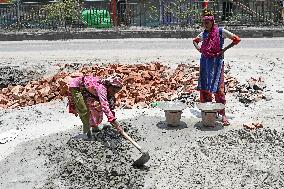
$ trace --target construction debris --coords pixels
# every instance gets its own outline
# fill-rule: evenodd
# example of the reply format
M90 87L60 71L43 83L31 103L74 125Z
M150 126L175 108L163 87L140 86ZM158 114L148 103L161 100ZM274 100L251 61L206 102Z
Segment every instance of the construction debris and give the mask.
M147 169L143 170L132 167L133 159L127 152L130 150L130 146L128 142L121 138L114 129L104 129L94 135L95 140L86 142L78 137L72 138L66 143L58 147L52 143L48 145L45 143L41 143L37 148L39 151L39 156L43 155L49 158L46 162L46 167L55 167L55 170L49 178L42 188L68 188L71 186L75 188L142 188L144 180L144 175L147 174ZM138 131L128 123L122 122L123 127L137 140L143 139L139 135Z
M268 99L264 94L263 92L266 87L263 77L255 78L251 77L247 82L246 84L236 86L236 90L239 92L237 96L238 96L240 102L245 104L247 105L254 102L257 102L263 99Z
M70 79L76 75L91 74L104 78L111 74L117 73L121 75L124 81L124 86L121 91L117 94L117 107L131 108L138 105L144 106L149 105L151 102L158 101L178 99L188 102L186 103L197 101L196 87L198 83L199 71L199 65L190 65L180 64L175 70L171 70L169 67L165 66L158 62L153 62L148 64L124 65L118 64L114 64L106 66L100 66L96 65L83 67L77 73L71 73L61 72L52 77L36 81L31 81L25 86L18 85L14 86L10 85L8 87L0 89L0 108L13 108L33 105L35 104L44 103L58 99L62 99L66 96ZM226 78L226 84L229 92L234 92L238 83L235 78L228 76Z
M253 130L261 128L263 128L263 124L262 123L258 123L257 122L253 123L247 123L243 124L243 126L244 128L249 130Z
M197 140L192 144L187 144L174 150L169 153L164 155L164 159L160 161L160 171L157 173L158 177L155 184L156 188L170 188L167 186L174 186L178 183L178 188L233 188L237 189L244 188L283 188L283 184L284 180L283 173L284 168L283 163L283 138L284 134L275 130L267 129L257 130L253 133L243 129L239 130L232 130L212 136L207 136ZM178 174L174 180L172 176L174 173ZM170 157L175 163L167 161Z

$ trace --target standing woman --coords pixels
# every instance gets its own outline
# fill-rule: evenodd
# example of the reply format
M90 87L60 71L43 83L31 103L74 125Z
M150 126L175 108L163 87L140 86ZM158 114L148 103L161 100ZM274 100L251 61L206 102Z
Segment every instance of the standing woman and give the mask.
M211 11L205 10L202 18L203 22L204 31L200 33L197 37L193 39L193 43L196 49L201 53L200 66L200 72L198 84L198 89L200 92L200 102L203 103L208 102L212 102L212 94L214 94L215 100L218 103L226 104L225 96L224 73L224 52L228 49L236 45L240 42L240 38L232 33L228 31L223 28L220 28L215 24L214 15ZM228 126L229 124L228 120L225 114L225 108L218 113L222 116L222 121L224 126ZM223 48L224 40L226 38L232 39L232 43L227 46L228 47ZM201 47L197 44L202 42Z

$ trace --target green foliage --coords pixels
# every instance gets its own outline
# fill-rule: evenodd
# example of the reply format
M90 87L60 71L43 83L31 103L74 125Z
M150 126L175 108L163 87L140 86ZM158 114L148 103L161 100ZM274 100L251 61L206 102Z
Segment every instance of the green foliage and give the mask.
M146 15L146 21L147 23L152 22L158 20L159 23L160 17L160 16L164 17L162 18L168 17L172 18L176 21L174 22L177 23L182 26L186 26L189 21L189 25L191 25L202 22L201 21L201 17L200 16L202 11L203 10L198 7L199 2L194 2L186 0L174 0L176 1L167 2L167 1L162 3L162 5L163 15L161 15L160 14L160 5L151 1L145 1L145 3L148 8Z
M151 23L157 23L155 22L159 23L159 15L160 13L159 8L156 4L155 2L149 2L147 8L148 6L148 10L146 7L145 15L145 19L146 23L150 24L151 26Z
M170 3L169 6L165 7L166 14L168 14L172 15L177 18L182 26L185 26L188 21L188 19L199 19L200 17L200 9L197 9L193 6L189 6L188 0L177 0L175 1Z
M76 21L81 20L82 2L81 0L65 0L63 1L58 2L51 4L45 5L43 9L46 15L46 19L45 22L50 23L58 22L63 23Z

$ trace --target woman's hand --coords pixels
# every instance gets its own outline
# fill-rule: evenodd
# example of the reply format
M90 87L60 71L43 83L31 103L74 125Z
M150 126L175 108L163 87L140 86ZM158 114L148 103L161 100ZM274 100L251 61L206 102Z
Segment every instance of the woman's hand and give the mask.
M198 44L196 40L194 40L193 43L196 49L201 53L201 49Z
M123 128L124 127L121 127L119 123L115 120L116 121L111 122L112 126L114 126L120 134L121 133L124 131Z

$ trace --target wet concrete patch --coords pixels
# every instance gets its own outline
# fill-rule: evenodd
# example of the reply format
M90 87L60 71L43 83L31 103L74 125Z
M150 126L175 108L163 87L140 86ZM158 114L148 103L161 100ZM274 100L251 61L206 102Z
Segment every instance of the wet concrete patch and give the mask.
M147 169L139 169L132 167L133 160L130 154L132 146L120 136L119 136L115 130L111 129L106 129L94 134L94 140L90 141L86 141L79 137L73 137L65 144L59 147L53 146L51 143L47 146L40 146L44 149L45 156L49 157L49 162L47 166L52 166L56 171L48 180L45 184L44 188L63 188L61 187L70 188L140 188L143 186L144 176L147 172ZM134 136L135 141L140 139L137 135L137 131L124 124L124 126L130 135Z
M22 67L18 66L1 66L0 69L0 88L6 87L9 85L26 85L29 81L38 79L42 77L45 73L44 69L42 68L40 69L39 67L35 66L23 69Z
M164 176L156 178L156 187L159 188L243 188L284 188L284 153L283 149L284 145L284 134L270 129L265 129L257 131L251 132L243 130L233 130L214 136L210 136L202 138L190 144L180 147L168 154L168 156L161 160L162 164L159 170L163 170L163 174L161 171L156 174ZM174 180L172 176L173 173L176 175ZM167 162L170 157L170 163Z
M0 162L1 169L0 172L0 188L11 188L15 189L30 188L113 188L143 188L144 178L148 171L146 166L139 169L131 166L135 159L132 158L132 151L136 150L112 128L106 129L94 134L94 140L90 141L86 141L80 137L81 129L73 129L69 132L59 133L27 142L22 144L16 148L15 152ZM134 140L139 141L141 138L136 128L132 128L130 124L122 123L125 129Z

